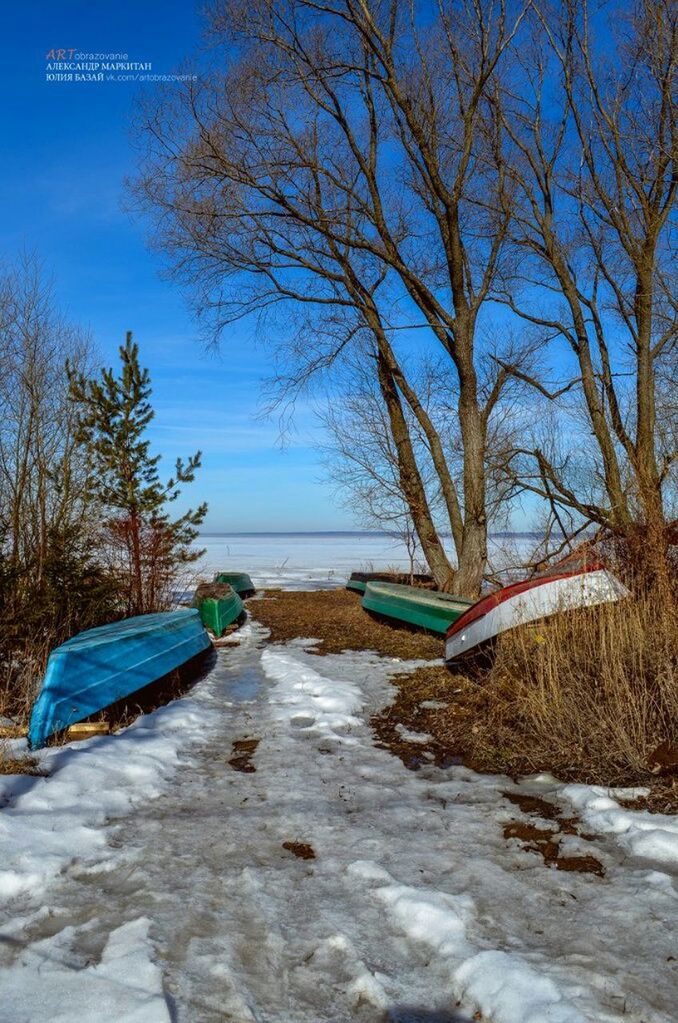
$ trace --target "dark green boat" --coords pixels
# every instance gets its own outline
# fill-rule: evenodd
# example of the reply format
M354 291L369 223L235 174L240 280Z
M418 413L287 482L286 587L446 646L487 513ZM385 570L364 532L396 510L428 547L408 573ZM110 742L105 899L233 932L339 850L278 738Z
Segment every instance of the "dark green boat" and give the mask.
M411 578L419 584L433 586L433 580L431 575L416 574L411 577L409 573L379 572L352 572L347 582L346 588L357 592L364 593L368 582L377 581L408 585Z
M372 581L367 583L362 605L366 610L444 635L449 627L474 602L458 596L412 586L378 581Z
M249 597L255 593L255 587L249 574L242 572L220 572L215 575L213 582L219 584L226 584L231 586L241 598Z
M241 598L229 584L203 583L197 587L193 601L193 606L198 608L204 626L210 629L215 637L219 638L228 627L236 622L244 612L244 606Z

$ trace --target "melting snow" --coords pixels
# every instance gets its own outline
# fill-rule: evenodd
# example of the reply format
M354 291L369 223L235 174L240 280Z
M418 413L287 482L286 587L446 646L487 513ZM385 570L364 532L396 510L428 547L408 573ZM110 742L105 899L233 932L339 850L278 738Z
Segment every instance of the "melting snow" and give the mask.
M162 1023L469 1023L479 1012L488 1023L668 1023L675 1018L675 869L678 862L677 819L623 809L614 792L538 776L517 785L504 777L480 776L463 767L410 771L374 741L368 718L392 697L388 676L414 666L360 652L318 658L302 644L267 646L263 628L246 625L190 696L139 720L119 736L100 737L41 754L49 778L0 778L0 889L4 906L0 930L0 983L3 1023L79 1023L97 1020ZM598 838L589 842L571 837L605 864L605 878L549 870L539 856L502 837L503 825L525 816L501 796L504 790L537 794L574 807ZM248 773L232 768L234 743L253 742ZM309 845L316 858L296 858L289 849Z

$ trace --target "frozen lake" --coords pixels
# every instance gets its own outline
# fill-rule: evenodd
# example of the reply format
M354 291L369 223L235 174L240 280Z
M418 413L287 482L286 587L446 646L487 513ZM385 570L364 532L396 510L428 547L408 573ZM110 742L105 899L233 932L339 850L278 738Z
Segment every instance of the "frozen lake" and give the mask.
M256 587L277 586L304 589L343 586L352 571L369 570L406 569L410 563L406 549L400 538L378 533L336 533L208 534L202 535L197 543L207 551L196 567L201 575L210 576L218 570L243 570L249 572Z
M319 532L315 533L226 533L201 535L196 545L206 550L203 558L193 567L196 574L209 578L217 571L248 571L257 587L283 586L287 588L308 589L343 586L352 571L408 570L410 557L401 538L384 533L352 532ZM512 553L534 543L520 533L508 538L502 534L493 538L489 544L494 562L512 563ZM418 558L416 571L426 571L426 566Z

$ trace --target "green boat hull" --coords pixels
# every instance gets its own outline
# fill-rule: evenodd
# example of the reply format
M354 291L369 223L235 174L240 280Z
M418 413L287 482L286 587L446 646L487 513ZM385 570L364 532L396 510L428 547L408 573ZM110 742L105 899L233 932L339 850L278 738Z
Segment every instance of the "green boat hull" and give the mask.
M369 582L382 582L398 584L407 584L410 578L409 573L398 573L388 572L384 573L372 572L353 572L350 576L346 584L346 588L364 594L366 587ZM433 585L433 581L431 575L415 574L413 578L419 583Z
M244 605L241 598L229 584L203 584L197 588L193 603L198 608L203 625L211 630L218 639L228 627L232 625L240 618L244 611Z
M445 635L449 626L461 616L473 602L457 596L400 584L373 581L367 583L362 602L363 609L418 627Z
M238 595L242 597L251 595L255 593L255 587L249 574L242 572L221 572L214 576L213 582L219 584L225 584L229 585L235 590Z

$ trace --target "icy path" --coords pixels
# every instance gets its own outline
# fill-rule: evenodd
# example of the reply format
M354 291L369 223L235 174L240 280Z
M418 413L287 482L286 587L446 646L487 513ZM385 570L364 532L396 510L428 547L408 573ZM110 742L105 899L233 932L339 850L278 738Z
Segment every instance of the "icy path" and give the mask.
M0 935L0 1017L4 1023L92 1023L102 1021L205 1023L466 1023L479 1018L495 1023L669 1022L676 1019L676 915L674 819L620 813L608 797L582 786L564 789L543 778L519 789L569 799L601 830L621 832L591 843L572 837L569 851L594 852L606 866L606 878L556 872L502 837L502 826L520 814L500 793L517 787L505 778L478 776L462 768L409 772L389 752L375 747L367 721L388 698L387 672L408 669L365 653L315 658L297 644L269 647L257 626L246 628L241 645L219 651L217 665L189 698L153 714L119 737L89 741L80 751L53 754L57 769L51 778L5 783L7 806L0 814L0 888L5 904ZM637 833L649 858L642 860L630 839ZM316 858L302 859L283 843L300 843L296 851Z

